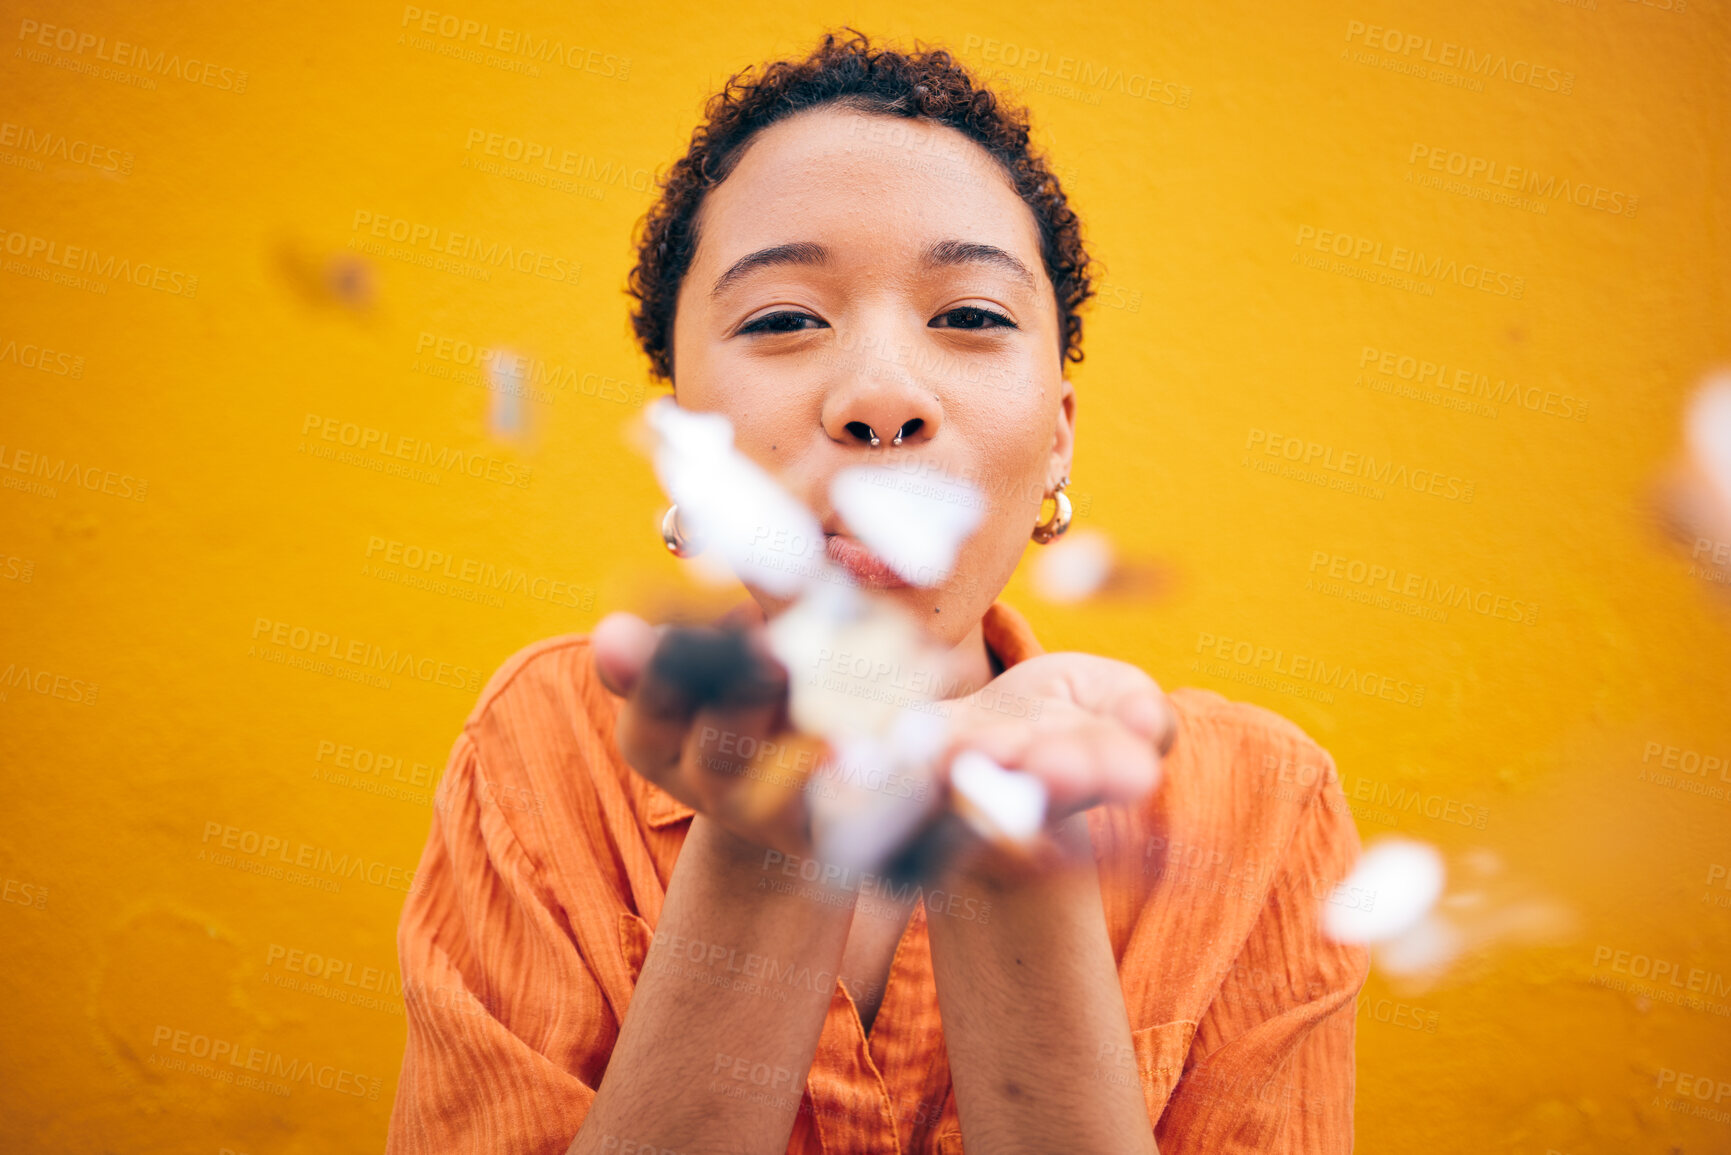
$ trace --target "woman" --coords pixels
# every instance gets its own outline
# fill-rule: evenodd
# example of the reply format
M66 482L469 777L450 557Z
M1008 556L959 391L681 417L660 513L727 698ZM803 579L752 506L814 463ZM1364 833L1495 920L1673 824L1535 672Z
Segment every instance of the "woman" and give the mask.
M1351 1150L1354 998L1368 971L1365 952L1324 940L1317 909L1350 867L1359 845L1326 752L1278 714L1196 689L1163 696L1144 672L1102 657L1043 652L1024 619L996 599L1027 544L1062 530L1061 492L1071 465L1076 401L1064 364L1081 359L1080 307L1091 291L1077 220L1029 140L1024 116L978 88L948 54L878 51L857 35L729 81L650 211L631 282L640 344L683 408L728 416L738 445L823 517L828 557L917 615L951 656L949 736L1047 782L1050 857L1039 868L982 846L912 888L826 870L807 856L798 811L752 816L741 752L783 738L785 674L763 659L752 688L698 701L654 660L662 634L628 614L524 649L494 675L456 743L399 939L410 1035L389 1135L391 1152L962 1151L1183 1152ZM971 479L987 507L948 579L930 589L903 585L847 531L826 497L836 472L892 455ZM734 622L758 630L787 604L755 588Z

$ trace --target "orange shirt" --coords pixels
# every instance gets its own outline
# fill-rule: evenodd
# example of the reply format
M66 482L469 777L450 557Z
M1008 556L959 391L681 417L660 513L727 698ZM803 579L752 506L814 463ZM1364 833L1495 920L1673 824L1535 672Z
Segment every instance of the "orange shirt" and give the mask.
M594 1100L652 936L692 811L630 770L611 739L620 702L594 678L586 636L566 635L531 644L494 674L457 739L437 794L432 828L397 932L409 1034L388 1138L388 1153L556 1154L565 1152ZM1368 973L1367 952L1322 938L1318 911L1355 859L1360 844L1328 753L1279 714L1189 687L1169 694L1180 725L1159 789L1143 805L1102 807L1088 813L1109 931L1133 1034L1134 1056L1102 1057L1098 1077L1140 1083L1163 1155L1241 1152L1331 1155L1352 1150L1354 1000ZM870 1034L838 978L787 1151L813 1155L962 1151L962 1137L944 1049L922 896L899 944ZM1007 666L1043 652L1022 615L997 602L983 618L985 641Z

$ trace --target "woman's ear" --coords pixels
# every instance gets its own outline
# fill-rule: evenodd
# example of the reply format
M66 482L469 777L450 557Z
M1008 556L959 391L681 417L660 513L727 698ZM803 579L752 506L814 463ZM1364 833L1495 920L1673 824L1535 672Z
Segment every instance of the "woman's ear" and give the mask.
M1061 387L1058 411L1056 416L1047 481L1047 491L1054 489L1060 480L1068 476L1072 466L1074 445L1076 394L1071 381L1066 376L1061 378Z

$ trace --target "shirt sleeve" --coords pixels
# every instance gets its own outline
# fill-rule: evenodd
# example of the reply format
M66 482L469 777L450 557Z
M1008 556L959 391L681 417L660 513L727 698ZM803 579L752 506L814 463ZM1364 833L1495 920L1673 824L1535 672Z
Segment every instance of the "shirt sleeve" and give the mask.
M1312 769L1314 788L1278 798L1277 804L1298 808L1290 839L1269 869L1273 877L1257 920L1198 1026L1190 1064L1180 1078L1155 1131L1163 1155L1256 1152L1260 1155L1348 1155L1353 1145L1355 997L1368 976L1369 956L1364 947L1331 942L1321 932L1321 909L1356 862L1361 844L1329 755L1317 744L1299 736L1272 735L1270 752L1285 765Z
M478 1153L520 1155L563 1153L577 1133L595 1095L617 1029L597 983L566 931L564 917L504 815L472 735L466 729L457 742L436 796L431 831L397 930L408 1035L387 1141L387 1155Z

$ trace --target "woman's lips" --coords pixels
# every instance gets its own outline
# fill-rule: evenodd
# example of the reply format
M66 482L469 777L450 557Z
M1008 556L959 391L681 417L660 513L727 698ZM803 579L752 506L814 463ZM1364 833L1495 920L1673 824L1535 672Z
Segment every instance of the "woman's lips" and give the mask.
M888 589L909 588L909 584L900 577L893 568L873 554L860 542L839 534L828 534L826 541L826 552L831 561L848 571L860 586L873 589Z

